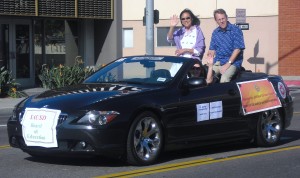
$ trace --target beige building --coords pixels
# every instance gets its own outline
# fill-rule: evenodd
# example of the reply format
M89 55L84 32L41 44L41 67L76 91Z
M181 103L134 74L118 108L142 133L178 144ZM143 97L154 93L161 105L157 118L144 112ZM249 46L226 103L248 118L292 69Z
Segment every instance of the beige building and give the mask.
M159 10L160 20L158 24L154 25L154 54L174 55L175 46L172 46L166 42L166 37L169 27L169 20L172 15L175 14L179 15L184 8L188 8L192 10L194 14L198 16L201 22L200 26L205 36L206 52L208 51L212 31L217 27L217 25L213 17L213 11L218 8L223 8L227 13L229 17L229 21L234 24L236 23L236 9L246 9L246 23L249 23L249 30L243 30L246 48L244 54L244 58L243 65L246 69L258 72L265 72L271 74L278 74L278 0L217 0L213 1L201 0L154 0L154 9ZM146 0L123 0L123 5L122 9L123 13L123 56L142 54L146 54L146 28L143 24L142 20L144 13L144 8L146 5Z

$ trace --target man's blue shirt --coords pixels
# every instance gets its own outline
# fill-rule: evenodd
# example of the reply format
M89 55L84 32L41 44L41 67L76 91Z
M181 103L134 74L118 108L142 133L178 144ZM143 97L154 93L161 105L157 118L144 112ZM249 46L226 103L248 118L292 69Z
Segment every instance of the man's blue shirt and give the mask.
M233 63L233 65L239 68L241 67L243 60L243 51L245 48L243 34L240 28L228 22L228 24L226 28L226 30L223 30L219 27L217 28L213 31L210 46L210 48L208 49L216 51L216 55L214 59L214 63L218 61L220 61L221 65L223 65L227 63L235 48L236 49L240 49L241 51L240 53Z

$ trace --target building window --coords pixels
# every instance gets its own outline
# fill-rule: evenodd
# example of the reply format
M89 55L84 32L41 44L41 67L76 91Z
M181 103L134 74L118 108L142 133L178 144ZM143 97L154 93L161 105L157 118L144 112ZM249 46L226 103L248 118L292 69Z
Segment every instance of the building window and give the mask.
M157 47L171 46L175 46L175 45L174 41L173 43L169 43L167 40L167 35L169 31L169 28L171 27L157 27ZM179 29L181 27L176 27L175 30Z
M37 66L42 66L40 65L46 64L50 66L68 65L70 66L74 65L76 56L78 55L78 22L70 20L55 20L48 19L44 20L34 20L34 27L35 31L34 36L35 56L36 62L38 62Z
M35 67L36 83L39 84L40 82L38 76L42 68L42 66L46 64L48 68L55 67L61 65L68 66L72 66L75 64L75 60L79 53L78 40L78 34L79 34L78 30L79 22L75 20L65 20L43 19L34 20L34 49Z
M123 48L132 48L133 46L133 29L131 28L124 28L123 31Z

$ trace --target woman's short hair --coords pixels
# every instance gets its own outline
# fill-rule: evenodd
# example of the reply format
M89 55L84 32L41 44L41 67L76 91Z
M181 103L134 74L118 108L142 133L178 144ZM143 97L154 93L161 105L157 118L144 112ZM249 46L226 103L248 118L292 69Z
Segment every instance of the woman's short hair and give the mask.
M191 16L192 24L193 25L198 25L196 26L200 25L200 19L199 21L198 17L196 17L190 9L187 8L185 9L181 12L179 18L180 16L180 20L183 13L187 13ZM182 22L181 23L183 26Z

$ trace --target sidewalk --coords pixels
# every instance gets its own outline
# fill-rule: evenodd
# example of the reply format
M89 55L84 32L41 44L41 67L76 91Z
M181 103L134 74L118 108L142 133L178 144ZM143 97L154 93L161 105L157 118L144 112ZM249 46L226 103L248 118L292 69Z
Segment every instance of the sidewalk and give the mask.
M6 113L11 113L15 105L17 104L25 98L0 98L0 112L1 114ZM285 77L283 77L284 80L288 87L292 90L300 90L300 76L296 78L298 79L296 81L293 77L293 79L285 79ZM47 89L41 88L31 88L33 89L29 89L23 90L26 94L30 96L32 95L41 93Z
M26 98L0 98L0 114L7 113L12 113L12 111L15 105L22 101L22 100ZM41 93L44 91L46 91L46 89L42 88L34 88L30 89L27 89L22 91L24 92L29 96Z
M285 81L286 84L289 88L294 87L300 87L300 78L297 82L297 80L289 80Z
M282 76L283 79L285 83L288 87L290 90L290 92L297 92L297 94L300 90L300 76Z

